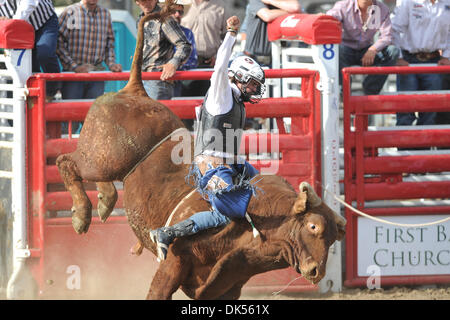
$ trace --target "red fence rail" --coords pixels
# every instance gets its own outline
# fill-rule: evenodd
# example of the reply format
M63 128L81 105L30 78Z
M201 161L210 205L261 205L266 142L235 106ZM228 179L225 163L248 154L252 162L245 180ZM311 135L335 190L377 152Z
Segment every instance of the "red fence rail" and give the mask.
M378 114L394 114L398 112L450 112L450 93L429 93L409 95L405 94L392 95L352 96L350 82L352 74L383 74L450 73L450 67L411 67L353 68L343 68L344 130L344 159L345 167L344 182L346 203L356 202L356 208L372 216L400 216L438 214L450 214L450 206L445 205L405 207L389 206L368 208L366 202L378 200L395 200L428 198L433 199L450 198L450 181L428 181L412 182L404 181L406 175L413 173L438 173L450 171L450 154L416 154L406 155L400 153L396 156L384 156L379 153L379 148L411 148L435 146L439 147L450 146L450 128L417 128L417 130L393 128L385 128L380 131L368 131L368 116ZM348 286L365 286L368 278L358 274L358 245L363 245L358 242L358 215L346 208L347 225L346 246L346 279L344 284ZM448 275L388 276L381 277L381 283L385 285L402 284L414 284L450 282L450 271Z
M65 190L54 161L58 155L74 151L78 140L70 134L66 139L61 135L60 122L83 121L92 101L62 101L45 103L45 87L47 81L97 81L128 80L129 72L117 73L73 74L36 74L28 80L29 93L27 116L28 193L29 221L29 241L32 253L31 267L41 292L45 297L57 294L61 297L105 297L105 292L111 294L110 286L120 278L126 287L142 285L142 278L133 278L128 271L128 278L120 273L122 265L133 265L138 271L133 274L142 274L141 270L149 270L149 265L144 266L129 257L128 249L134 244L135 238L127 224L126 217L120 216L111 216L105 224L100 223L98 217L94 216L89 232L85 235L79 236L72 230L70 218L57 216L59 211L70 211L72 200L69 193ZM284 117L291 117L291 128L289 133L281 125L278 134L270 134L266 153L270 151L271 139L278 139L281 158L272 161L277 163L279 170L277 174L281 175L296 188L301 181L305 180L314 185L320 185L320 101L315 87L318 76L317 71L293 69L266 70L266 78L302 77L302 96L287 98L266 98L256 105L246 104L247 117L276 118L280 126ZM297 275L292 271L283 270L273 273L273 277L257 276L251 280L248 287L264 290L278 290ZM90 279L95 278L100 285L93 286L89 280L84 281L84 290L69 290L66 284L67 266L80 266L82 270L89 270ZM194 108L203 100L171 100L161 101L183 119L191 119L195 117ZM174 80L195 79L210 79L211 71L177 72ZM317 287L301 280L289 287L288 291L316 290ZM245 150L248 154L250 143L257 143L260 134L245 134ZM91 188L87 193L95 208L97 204L97 191ZM158 79L161 73L142 73L145 80ZM122 190L118 190L119 198L115 208L122 208ZM257 161L249 161L258 168L268 165ZM146 257L142 263L156 264L153 258ZM106 269L113 273L107 277L104 273ZM115 251L110 250L111 245L115 246ZM89 276L84 271L83 279ZM150 276L146 287L150 284Z

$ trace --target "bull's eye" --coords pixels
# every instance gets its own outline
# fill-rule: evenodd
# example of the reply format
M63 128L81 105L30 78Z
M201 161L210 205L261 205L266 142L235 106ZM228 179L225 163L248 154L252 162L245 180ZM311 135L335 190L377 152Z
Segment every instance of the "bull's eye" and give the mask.
M314 224L310 224L310 228L314 231L316 231L316 225Z

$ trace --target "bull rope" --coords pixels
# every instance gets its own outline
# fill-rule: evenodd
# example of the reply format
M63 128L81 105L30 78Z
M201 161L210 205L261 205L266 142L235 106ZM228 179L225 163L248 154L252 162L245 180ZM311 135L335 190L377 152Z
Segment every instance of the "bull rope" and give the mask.
M328 193L332 195L338 202L342 204L349 209L358 214L366 218L379 222L391 225L402 227L420 227L429 226L437 224L443 223L450 220L450 217L435 221L426 223L414 224L409 224L397 223L383 219L371 216L355 208L348 204L335 194L333 192L329 191L322 185L323 189Z
M165 225L165 227L168 227L170 224L173 217L173 216L177 210L185 200L193 194L196 190L197 189L194 189L181 200L173 210L170 215Z
M152 148L141 160L137 163L123 179L122 181L125 181L128 176L133 173L138 166L147 158L149 157L151 153L163 143L168 140L171 136L180 131L187 130L189 129L185 128L182 127L175 130L164 138L158 143L154 146Z

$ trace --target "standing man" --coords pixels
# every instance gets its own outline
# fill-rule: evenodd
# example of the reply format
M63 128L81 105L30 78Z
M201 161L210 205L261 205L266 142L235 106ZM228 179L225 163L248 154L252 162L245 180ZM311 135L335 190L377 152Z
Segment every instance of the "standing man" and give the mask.
M391 22L389 15L389 9L385 4L378 0L343 0L336 3L327 13L340 21L343 27L342 43L339 47L339 79L342 84L342 75L341 70L346 67L357 65L366 67L371 66L394 66L399 54L399 49L392 45ZM374 95L379 94L386 80L388 75L368 75L363 82L363 90L365 95ZM379 38L374 42L374 35L379 31Z
M393 32L394 44L401 49L401 54L397 64L399 66L407 66L411 64L429 64L450 65L450 0L402 0L401 4L394 10L393 27ZM397 90L402 91L429 90L442 90L442 80L440 74L405 74L403 75L397 75ZM412 125L417 118L417 125L431 125L435 124L436 112L420 112L418 118L412 113L397 113L397 125Z
M191 0L192 4L188 12L182 19L181 24L185 27L191 30L194 34L198 58L198 68L213 68L215 63L217 51L221 44L226 32L226 21L229 16L222 0ZM191 82L186 93L190 96L204 96L209 87L209 80L197 80Z
M268 24L277 18L289 14L301 13L301 6L299 0L249 0L248 7L246 11L246 17L247 22L246 31L246 41L244 51L245 54L251 57L261 64L269 66L271 65L271 45L268 39L267 28Z
M174 17L170 16L162 22L158 20L152 20L145 23L144 30L144 35L143 72L163 71L159 80L150 80L144 81L144 86L149 96L156 100L168 100L172 98L174 94L174 81L168 79L172 77L176 71L188 58L191 52L192 48L180 26ZM158 0L136 0L136 3L142 11L138 19L137 24L144 15L152 12L161 11L161 7L157 5Z
M103 63L104 61L112 72L122 72L122 66L115 63L115 58L114 43L115 39L112 27L111 16L109 10L97 5L98 0L83 0L78 3L68 6L61 14L59 18L59 32L57 52L61 62L64 71L72 71L78 73L86 73L92 71L100 71L105 70ZM62 87L62 99L94 99L104 94L105 81L75 81L69 82L65 81ZM81 130L81 122L74 126L73 131L77 133Z
M191 44L192 48L190 55L186 62L177 69L183 71L184 71L198 67L198 58L196 46L195 39L193 32L189 29L181 25L181 20L185 12L185 5L189 5L191 2L191 0L176 0L174 8L175 8L176 12L172 15L176 21L177 21L185 35L187 40ZM174 96L178 97L182 96L182 83L185 81L176 81L175 85ZM159 2L163 2L166 0L159 0Z
M20 19L28 22L35 28L35 46L32 52L32 72L39 72L50 73L59 73L60 69L56 53L57 40L58 36L58 19L51 0L0 0L0 19ZM49 100L55 95L58 89L58 82L47 82L47 96Z
M181 20L185 12L185 5L191 4L191 0L176 0L174 8L176 9L175 13L172 15L177 22L180 26L192 48L191 54L186 62L177 69L181 71L184 71L198 67L198 57L196 47L195 38L193 32L189 29L185 27L181 26ZM175 82L174 93L174 97L179 97L184 96L183 91L186 91L186 89L192 81L190 80L179 80ZM191 131L193 130L194 119L182 119L183 122L188 129ZM166 0L159 0L159 2L163 2Z
M150 231L150 237L157 245L158 256L160 260L165 260L169 246L176 238L194 234L202 230L227 224L230 220L244 217L253 192L251 180L257 173L256 169L247 162L239 154L241 139L245 122L245 107L244 102L256 103L261 99L265 89L265 75L261 67L252 59L246 56L241 56L235 59L228 69L228 65L240 23L238 17L234 16L227 20L227 33L218 51L213 73L211 77L211 85L199 113L199 123L196 134L194 163L188 177L193 176L195 187L211 204L211 211L200 212L181 222L169 227L164 227Z

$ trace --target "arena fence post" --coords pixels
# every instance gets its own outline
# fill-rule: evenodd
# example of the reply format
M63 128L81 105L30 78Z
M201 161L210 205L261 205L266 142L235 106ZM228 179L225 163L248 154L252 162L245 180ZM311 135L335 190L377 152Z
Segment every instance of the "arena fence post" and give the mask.
M341 215L340 204L335 200L334 195L340 196L339 183L339 71L338 65L339 49L338 45L341 41L342 31L339 21L330 16L324 15L294 14L280 17L270 23L268 29L269 39L272 43L272 54L277 56L273 58L273 68L303 67L307 64L293 62L289 57L295 53L312 58L313 63L305 66L319 71L320 77L318 88L321 92L321 130L322 134L321 141L321 172L321 185L313 180L313 184L318 190L322 190L322 197L327 205ZM342 289L342 271L341 242L335 242L330 248L327 264L326 276L319 283L319 292L331 291L339 293ZM310 46L310 48L281 48L281 41L300 41ZM287 96L292 92L288 85L282 85L282 97Z
M25 267L26 260L30 257L30 250L28 249L27 234L26 175L25 149L26 145L26 121L25 117L27 93L26 82L31 74L31 53L34 46L34 29L28 22L21 20L6 20L0 22L0 29L4 35L0 39L0 47L5 49L2 61L7 69L1 75L11 79L12 84L1 84L1 90L12 92L12 98L2 98L1 104L11 106L13 111L2 113L2 117L12 120L12 128L1 127L2 132L11 134L12 138L2 142L2 146L12 150L12 161L11 172L2 172L1 176L11 178L12 244L12 273L7 284L6 295L8 299L29 299L32 291L27 288L27 278L23 275L28 271ZM15 36L21 34L20 38Z

